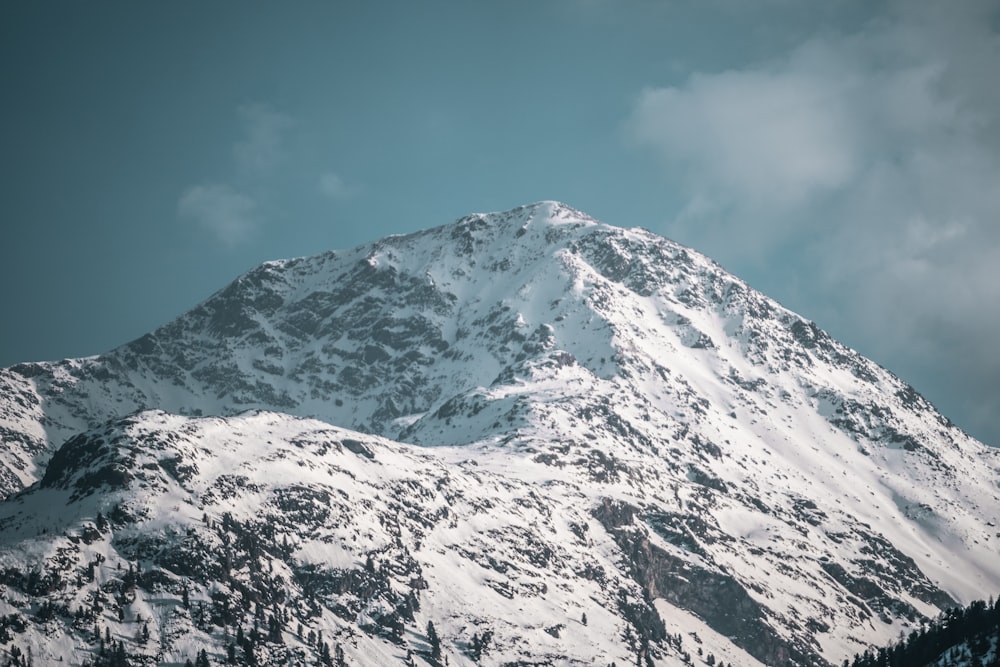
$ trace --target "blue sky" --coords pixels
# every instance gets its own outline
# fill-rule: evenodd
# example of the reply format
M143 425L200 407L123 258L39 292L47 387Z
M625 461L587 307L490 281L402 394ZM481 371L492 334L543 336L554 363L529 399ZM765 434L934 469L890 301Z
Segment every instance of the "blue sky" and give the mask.
M0 7L0 210L3 216L0 364L101 353L172 319L262 260L322 252L440 224L473 211L500 210L542 199L559 199L613 225L642 226L692 246L906 379L967 431L1000 445L1000 352L1000 85L1000 2L979 0L882 2L762 0L548 0L489 2L182 2L7 2Z

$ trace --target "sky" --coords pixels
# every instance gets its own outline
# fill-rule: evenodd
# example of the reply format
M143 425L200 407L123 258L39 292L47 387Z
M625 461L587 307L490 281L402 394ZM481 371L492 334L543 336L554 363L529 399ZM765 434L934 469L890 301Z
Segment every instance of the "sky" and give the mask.
M445 223L468 213L501 210L540 200L560 200L612 225L641 226L693 247L914 385L953 421L988 444L1000 444L1000 0L801 0L675 0L255 1L91 2L0 2L0 211L3 233L0 249L0 365L99 354L166 323L262 261L344 248Z

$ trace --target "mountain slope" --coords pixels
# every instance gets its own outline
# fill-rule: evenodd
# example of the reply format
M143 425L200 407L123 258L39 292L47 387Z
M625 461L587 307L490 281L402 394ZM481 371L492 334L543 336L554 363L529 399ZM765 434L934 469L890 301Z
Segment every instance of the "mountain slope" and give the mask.
M154 619L148 640L131 649L137 657L180 662L203 648L219 656L221 627L280 619L284 645L263 641L257 652L283 661L287 655L316 655L306 638L311 631L337 638L350 659L361 664L387 664L404 658L403 639L419 651L427 646L421 630L432 617L456 661L478 627L491 630L490 652L495 656L529 654L582 663L599 654L621 661L629 656L617 636L625 626L612 612L621 593L641 597L638 586L615 570L610 554L592 551L585 534L594 521L581 493L571 491L556 501L541 498L537 480L498 476L453 452L446 457L273 412L227 419L190 419L149 411L80 435L58 451L40 485L5 504L0 520L11 547L3 552L7 610L47 640L36 642L35 657L79 664L96 652L95 632L132 640L145 620ZM35 600L35 614L21 612L17 602ZM594 622L585 627L579 622L584 613ZM470 589L478 592L475 606L467 596ZM128 577L137 562L140 574Z
M492 633L493 661L625 661L642 652L663 664L681 664L700 638L717 658L737 664L826 664L891 640L940 609L999 588L997 454L955 428L909 386L690 250L642 230L613 228L560 204L545 202L503 213L470 216L445 226L335 254L263 264L167 326L103 356L23 365L0 371L4 489L23 492L3 504L11 523L31 532L30 514L16 514L15 503L45 504L58 487L76 524L59 524L70 533L118 506L152 508L110 526L103 555L158 568L174 586L148 604L176 606L177 582L192 576L174 561L130 548L131 535L199 535L204 542L224 539L197 516L162 512L167 505L202 507L213 525L248 502L242 486L220 502L213 474L163 500L164 489L141 479L147 464L179 470L247 439L256 441L233 466L255 470L254 504L289 493L268 471L278 450L292 450L301 416L366 434L336 431L330 442L374 443L395 453L377 468L389 480L419 470L423 486L464 480L469 506L459 508L436 492L394 490L426 535L380 528L336 548L272 549L293 601L305 585L291 574L311 557L327 571L354 571L391 536L397 546L385 557L392 571L451 572L468 560L470 577L426 576L421 615L396 609L405 592L383 584L378 615L343 602L364 574L340 574L314 625L328 637L356 635L358 660L422 650L418 631L425 618L436 623L452 661L471 660L470 628ZM332 471L297 490L343 526L375 525L359 506L391 516L383 486L360 486L347 504L332 493L372 460L352 453L351 466L316 461L302 466ZM135 450L136 428L168 443L189 430L191 447L148 462L136 453L103 465L96 434L111 433ZM5 531L0 555L6 562L42 564L59 541ZM410 625L388 638L376 626L391 607ZM88 593L81 587L43 593L71 607ZM189 584L235 595L229 581L215 575ZM269 445L258 442L262 419L282 423ZM10 594L30 607L42 599L14 583ZM445 509L458 534L434 533ZM593 619L583 631L568 622L578 611ZM427 544L458 559L443 566ZM296 525L278 512L263 524ZM475 608L500 595L487 616ZM285 413L235 417L249 409ZM71 490L82 473L88 494ZM203 644L222 650L216 631Z

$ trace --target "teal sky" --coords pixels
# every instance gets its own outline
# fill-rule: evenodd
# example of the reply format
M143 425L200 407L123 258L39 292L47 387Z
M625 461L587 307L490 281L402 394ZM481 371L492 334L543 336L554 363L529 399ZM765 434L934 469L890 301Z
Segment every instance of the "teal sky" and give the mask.
M98 354L169 321L262 260L318 253L444 223L469 212L499 210L542 199L559 199L613 225L643 226L694 247L909 381L967 431L1000 445L1000 162L1000 2L990 1L576 0L413 2L181 2L9 2L0 4L0 213L3 217L0 364Z

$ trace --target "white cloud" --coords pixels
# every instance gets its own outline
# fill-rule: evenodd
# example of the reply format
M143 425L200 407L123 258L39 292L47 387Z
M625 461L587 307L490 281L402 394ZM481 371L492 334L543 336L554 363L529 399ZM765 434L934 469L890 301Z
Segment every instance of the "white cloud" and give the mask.
M234 144L233 151L234 160L241 173L252 175L264 175L282 159L286 132L295 124L291 116L274 110L264 104L251 104L239 107L237 111L244 131L244 137Z
M194 185L185 190L178 203L178 212L179 216L193 221L212 233L227 246L233 246L245 241L256 227L256 201L225 184Z
M333 172L325 172L320 175L318 182L319 191L324 195L333 199L344 199L352 197L360 193L360 187L346 183L339 175Z
M680 167L689 188L697 189L706 182L727 198L760 207L783 207L801 202L820 192L844 186L854 174L856 157L849 126L838 105L845 83L820 80L798 72L757 70L741 72L726 72L712 76L696 75L682 88L647 89L641 96L631 121L634 140L660 150L667 162Z
M901 0L856 34L814 36L778 59L735 71L693 74L682 85L647 89L637 99L627 126L631 140L659 155L668 181L687 201L668 226L667 233L704 251L739 272L767 265L769 290L798 308L808 303L814 316L898 371L946 387L953 386L963 402L949 406L974 418L1000 412L1000 358L994 350L1000 323L1000 90L994 74L1000 59L1000 22L996 2L965 0L953 3ZM986 428L1000 445L1000 427L989 428L984 420L974 426ZM780 294L783 285L795 285L796 293Z

